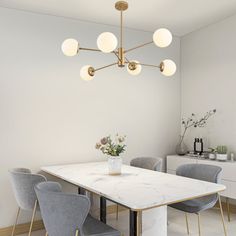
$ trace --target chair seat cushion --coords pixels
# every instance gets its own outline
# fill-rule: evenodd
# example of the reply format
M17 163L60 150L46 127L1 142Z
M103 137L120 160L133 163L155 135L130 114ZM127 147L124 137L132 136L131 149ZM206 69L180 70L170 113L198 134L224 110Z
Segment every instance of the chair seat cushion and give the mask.
M215 196L215 200L212 199L212 195L211 197L207 196L208 197L203 197L195 199L182 202L173 204L172 204L169 206L179 210L190 213L197 213L201 211L206 210L211 208L215 205L217 200L217 196Z
M82 231L82 235L87 236L119 236L122 234L117 230L116 230L100 221L94 218L90 215L88 215L83 226Z

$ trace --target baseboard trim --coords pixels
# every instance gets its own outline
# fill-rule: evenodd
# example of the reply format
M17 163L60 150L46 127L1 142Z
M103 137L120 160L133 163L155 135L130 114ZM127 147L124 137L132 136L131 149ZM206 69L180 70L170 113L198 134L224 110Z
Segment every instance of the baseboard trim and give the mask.
M21 234L28 233L29 231L30 225L30 221L29 223L19 224L16 226L15 233L15 235L19 235ZM10 236L12 232L13 226L8 226L10 227L1 228L0 231L0 236ZM37 220L39 221L34 221L34 222L33 226L32 231L35 231L44 229L44 225L42 220Z
M17 225L15 231L15 235L17 235L24 234L29 232L30 224L30 222L26 223ZM8 226L10 227L0 228L0 236L11 236L12 231L13 227L14 226ZM44 225L42 220L37 220L39 221L34 221L34 222L33 226L32 231L42 230L44 229ZM107 206L107 214L112 214L116 213L117 207L116 205L109 205L111 206ZM128 210L127 209L121 206L118 206L118 211L120 212L126 210Z
M230 204L230 213L235 213L236 215L236 205L232 204ZM226 203L222 201L222 207L224 212L227 212L227 204ZM217 201L216 207L220 208L219 207L219 204Z

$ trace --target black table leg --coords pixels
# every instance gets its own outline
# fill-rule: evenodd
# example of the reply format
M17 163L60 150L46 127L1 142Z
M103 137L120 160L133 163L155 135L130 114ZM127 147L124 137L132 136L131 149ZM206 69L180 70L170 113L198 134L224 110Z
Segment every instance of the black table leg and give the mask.
M101 222L106 223L106 198L102 197L100 197L100 221L103 221Z
M81 189L82 188L78 187L78 194L81 194Z
M78 187L78 194L85 195L86 191L86 190L80 187Z
M130 210L130 223L129 221L130 227L130 236L135 236L139 235L137 233L137 217L138 215L136 211L134 211Z

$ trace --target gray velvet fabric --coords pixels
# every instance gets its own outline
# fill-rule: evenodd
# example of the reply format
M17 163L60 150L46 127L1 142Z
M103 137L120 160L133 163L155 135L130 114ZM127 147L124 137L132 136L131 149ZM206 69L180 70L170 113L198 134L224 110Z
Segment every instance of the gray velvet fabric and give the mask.
M41 211L41 213L48 235L53 236L74 236L78 228L81 236L120 236L120 232L103 223L95 219L88 214L90 207L90 202L88 197L83 195L65 193L61 192L61 187L59 183L53 182L47 182L43 183L40 183L34 187L37 195Z
M137 157L139 158L132 159L130 163L131 166L147 169L157 171L161 171L162 165L162 158L145 157Z
M92 215L88 215L85 222L83 227L82 230L82 235L85 236L120 236L121 234L120 232L105 224L100 221L99 221L91 216Z
M14 194L17 202L20 208L24 210L33 210L36 199L36 195L34 190L34 186L38 183L46 181L46 179L44 176L36 174L32 174L30 170L29 169L21 168L17 168L9 170L11 183L12 185Z
M220 179L220 175L222 170L220 167L212 165L196 164L186 164L188 165L183 165L178 168L176 172L177 175L195 179L203 180L208 182L219 183ZM218 195L216 194L212 194L214 195L211 195L195 199L178 203L170 205L172 207L185 212L194 213L198 213L198 212L212 208L216 203L218 199Z

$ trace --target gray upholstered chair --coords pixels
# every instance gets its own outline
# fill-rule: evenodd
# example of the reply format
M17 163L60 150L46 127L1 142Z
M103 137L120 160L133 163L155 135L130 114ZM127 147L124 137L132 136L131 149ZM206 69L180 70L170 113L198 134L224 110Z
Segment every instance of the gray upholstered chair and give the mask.
M94 218L88 214L90 207L90 201L88 197L83 195L75 194L63 193L61 189L61 184L54 182L46 182L44 183L40 183L35 186L35 189L38 199L44 224L49 236L91 236L121 236L120 232Z
M19 207L18 208L17 214L14 226L13 225L12 236L13 236L15 231L15 228L17 224L19 216L21 210L32 211L33 211L28 235L30 236L31 234L34 219L36 211L37 210L39 210L37 202L37 198L34 189L35 184L46 181L46 179L44 176L36 174L32 174L30 170L29 169L21 168L14 168L16 169L9 170L11 182L13 189L14 194Z
M161 171L162 165L162 158L146 157L137 157L139 158L132 159L130 163L131 166L137 167L145 169L147 169L155 171Z
M227 234L224 219L221 202L219 194L215 194L207 196L206 196L199 198L186 201L170 205L170 206L174 208L182 211L185 212L187 229L187 233L190 234L188 222L188 218L187 213L194 213L198 215L198 222L199 236L201 235L200 212L211 208L214 207L218 200L219 200L220 209L222 221L224 229L225 236L227 236ZM175 173L180 176L196 179L209 182L218 183L219 183L222 169L220 167L212 165L198 164L188 164L180 166Z

